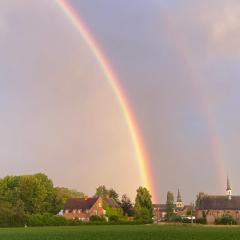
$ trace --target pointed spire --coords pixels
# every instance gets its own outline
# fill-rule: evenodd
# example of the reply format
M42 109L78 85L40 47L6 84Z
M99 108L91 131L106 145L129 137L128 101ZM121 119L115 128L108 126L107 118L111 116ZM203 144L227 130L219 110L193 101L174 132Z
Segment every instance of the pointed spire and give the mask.
M227 187L226 192L229 199L230 201L232 198L232 191L229 178L227 176Z
M227 191L232 190L230 185L230 181L228 176L227 178L227 190L226 188Z
M178 202L182 202L180 191L178 188L177 201Z

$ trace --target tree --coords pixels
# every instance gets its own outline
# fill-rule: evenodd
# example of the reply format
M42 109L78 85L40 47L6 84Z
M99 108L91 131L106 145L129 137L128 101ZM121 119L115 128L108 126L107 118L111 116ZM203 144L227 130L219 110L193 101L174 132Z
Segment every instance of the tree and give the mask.
M199 192L196 197L196 206L198 206L198 205L202 199L206 196L208 195L203 192Z
M18 187L20 191L20 198L24 203L25 211L30 214L35 213L40 213L51 212L52 210L52 206L54 195L54 189L52 181L44 174L40 173L37 174L22 176L19 177L19 183Z
M8 202L12 204L12 205L16 205L20 199L23 203L25 213L29 213L30 214L35 213L39 213L50 212L52 209L52 204L54 196L54 190L52 181L45 175L40 173L34 175L14 176L8 176L0 180L0 195L3 200Z
M63 207L67 199L73 197L81 197L85 194L73 190L65 188L54 188L52 180L48 178L45 174L38 173L33 175L13 176L7 176L0 180L0 226L22 226L25 224L28 217L33 215L37 215L41 216L45 214L45 217L51 213L55 214L59 212Z
M139 187L137 190L137 195L135 201L135 205L134 210L135 214L135 218L139 219L143 219L143 217L145 221L147 217L149 220L152 219L152 214L153 208L151 198L152 197L147 189L148 188L143 187Z
M25 216L23 204L21 200L18 200L15 206L14 206L10 203L6 201L0 200L0 225L1 227L16 226L23 226L26 219L26 214Z
M125 193L122 197L120 205L123 210L124 214L127 214L129 216L133 216L134 214L133 204L132 204L130 199L128 198L126 194Z
M119 196L117 192L113 189L111 188L108 192L109 198L110 198L114 200L118 203L119 203Z
M127 216L125 215L124 214L123 210L120 208L115 208L115 207L113 208L109 206L106 202L103 202L103 207L105 211L105 216L109 218L113 216L117 216L119 220L123 220L123 221L127 220Z
M166 207L166 216L167 220L170 220L171 216L172 218L174 214L174 196L172 192L167 192L167 196Z
M193 201L188 208L187 213L188 216L192 216L195 215L195 207Z
M108 197L109 196L109 192L106 187L105 185L100 185L102 186L97 187L95 195L97 197Z

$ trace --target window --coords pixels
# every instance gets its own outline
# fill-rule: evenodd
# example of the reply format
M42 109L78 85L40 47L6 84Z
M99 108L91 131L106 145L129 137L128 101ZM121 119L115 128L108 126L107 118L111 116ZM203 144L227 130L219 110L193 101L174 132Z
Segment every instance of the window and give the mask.
M102 207L102 203L100 201L99 203L99 207Z
M65 213L68 214L69 212L69 210L65 210Z

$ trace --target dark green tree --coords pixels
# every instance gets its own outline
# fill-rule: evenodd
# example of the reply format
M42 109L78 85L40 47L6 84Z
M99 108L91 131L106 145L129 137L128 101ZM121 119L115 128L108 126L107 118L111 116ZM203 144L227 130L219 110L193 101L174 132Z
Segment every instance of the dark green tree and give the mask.
M207 194L203 192L199 192L196 197L196 206L198 206L198 205L202 198L203 199L206 195L207 197Z
M123 210L124 214L126 214L131 217L132 216L134 215L134 211L133 204L131 202L130 198L126 196L128 195L124 194L122 197L120 205Z
M169 221L174 215L174 196L172 192L167 192L167 196L166 207L166 219Z
M194 216L195 214L195 207L193 201L188 208L187 211L187 215L190 216Z
M152 216L153 208L151 199L152 197L147 188L143 187L139 187L137 190L137 194L136 196L134 210L136 219L142 219L147 220L145 219L151 220L152 218Z
M100 185L102 186L97 187L95 195L97 197L109 197L109 192L105 185Z
M12 204L6 201L0 200L0 227L17 226L24 226L26 218L26 216L24 210L23 204L21 200L16 201L16 205L12 205Z
M108 192L109 199L110 198L114 200L118 203L119 203L119 196L117 192L113 189L111 188Z

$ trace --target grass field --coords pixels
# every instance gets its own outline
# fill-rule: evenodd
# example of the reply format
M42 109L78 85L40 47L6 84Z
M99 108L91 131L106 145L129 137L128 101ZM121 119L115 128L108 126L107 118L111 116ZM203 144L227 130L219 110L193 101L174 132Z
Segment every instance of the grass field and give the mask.
M53 227L31 228L23 229L25 228L14 228L0 229L0 239L3 240L50 240L90 240L88 239L97 240L137 240L185 240L189 239L194 240L211 240L215 239L222 240L235 240L240 239L240 227L224 227L184 226L151 225L145 225L141 226L90 226L68 227Z

